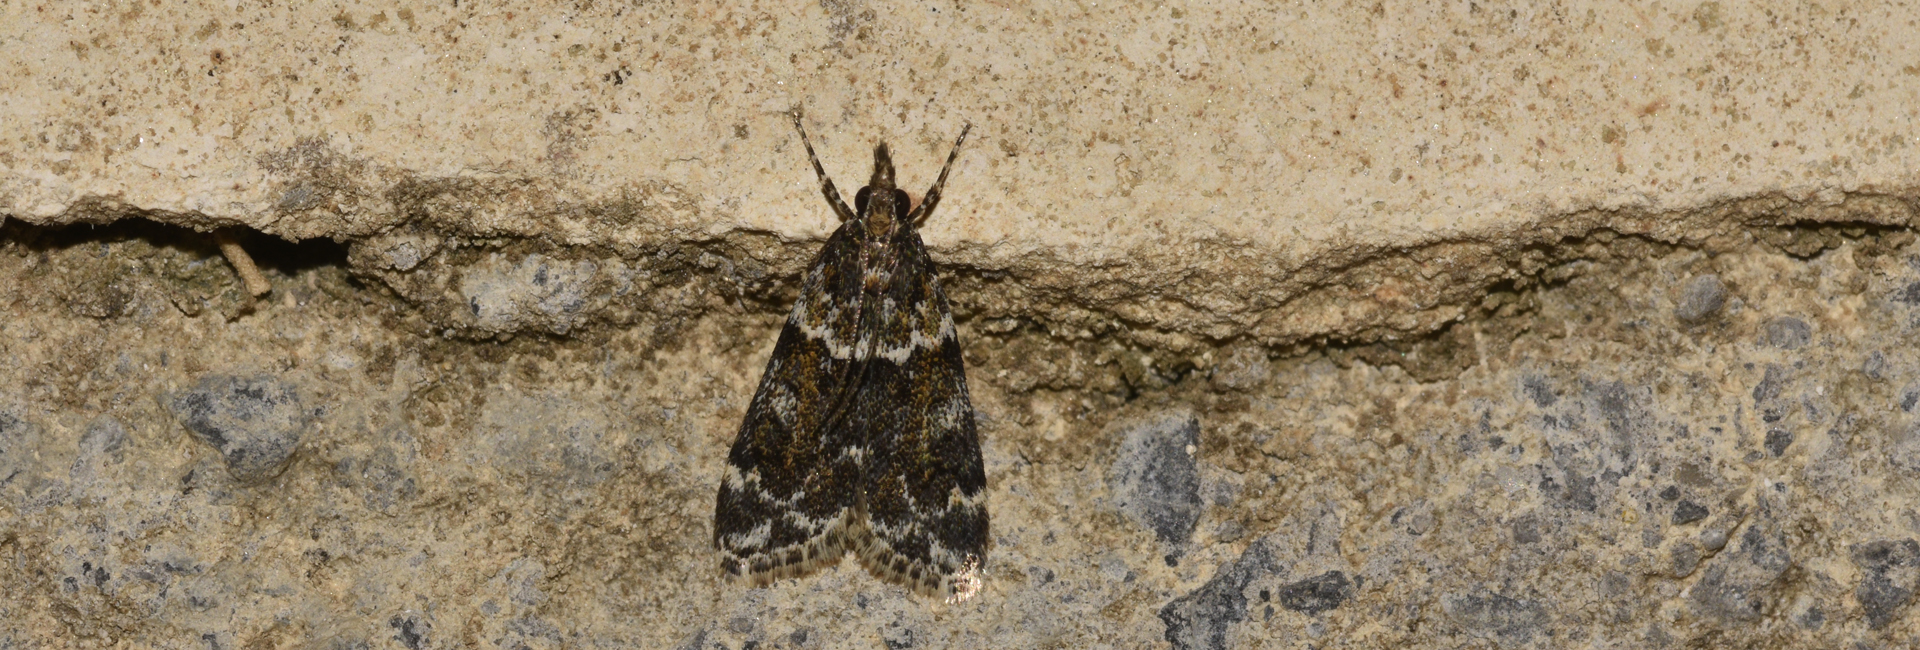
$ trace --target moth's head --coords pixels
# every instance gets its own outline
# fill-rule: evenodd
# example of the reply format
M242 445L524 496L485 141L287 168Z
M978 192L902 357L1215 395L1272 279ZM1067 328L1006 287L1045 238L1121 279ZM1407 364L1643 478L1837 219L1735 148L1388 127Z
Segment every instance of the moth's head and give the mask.
M891 240L900 223L904 223L910 207L907 194L895 186L895 172L887 145L881 142L875 149L875 166L870 182L856 193L856 210L863 224L869 241L884 241Z

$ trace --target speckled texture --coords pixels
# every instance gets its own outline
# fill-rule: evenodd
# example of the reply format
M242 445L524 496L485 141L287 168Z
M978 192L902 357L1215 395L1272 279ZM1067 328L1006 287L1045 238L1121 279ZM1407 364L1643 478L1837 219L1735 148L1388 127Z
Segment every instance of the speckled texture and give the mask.
M1218 647L1312 644L1329 647L1774 647L1887 642L1920 634L1911 600L1920 583L1919 430L1920 358L1908 343L1920 323L1920 245L1905 231L1879 231L1790 253L1767 246L1721 255L1622 238L1547 270L1553 281L1508 297L1500 313L1406 347L1332 348L1276 358L1240 345L1215 366L1155 366L1151 350L1078 342L963 320L987 466L994 538L981 595L958 606L918 599L847 564L761 590L724 582L712 568L709 514L724 455L780 316L756 311L696 320L668 339L640 331L475 341L443 333L398 299L352 279L336 246L282 251L312 264L267 270L277 292L236 316L181 307L173 269L207 265L206 291L238 286L203 236L155 225L52 231L12 225L0 241L0 272L20 279L0 292L0 354L11 361L0 377L0 576L0 646L53 647L75 639L119 647L796 647ZM251 382L281 387L312 417L279 472L243 473L178 410L180 396ZM1726 302L1711 318L1684 321L1674 314L1705 275L1719 278ZM79 297L118 286L109 316ZM1179 509L1139 513L1143 495ZM1178 469L1145 483L1129 469Z
M1910 8L1700 3L1667 6L881 5L829 1L818 6L433 8L39 4L0 6L0 69L13 82L0 107L0 324L0 605L0 648L903 647L1882 647L1919 637L1920 419L1920 248L1913 242L1915 61L1897 45L1917 40ZM926 183L961 121L977 124L926 238L950 277L983 435L994 530L984 593L956 607L916 599L849 564L760 590L724 583L712 569L709 518L722 460L803 263L832 225L780 111L803 105L829 170L851 185L874 139L893 142L906 186ZM285 388L299 434L267 437L272 462L235 465L224 442L191 432L178 397L237 377ZM1198 426L1190 467L1180 458L1178 545L1133 513L1114 473L1139 459L1125 432L1190 413ZM205 231L234 225L275 288L251 299Z

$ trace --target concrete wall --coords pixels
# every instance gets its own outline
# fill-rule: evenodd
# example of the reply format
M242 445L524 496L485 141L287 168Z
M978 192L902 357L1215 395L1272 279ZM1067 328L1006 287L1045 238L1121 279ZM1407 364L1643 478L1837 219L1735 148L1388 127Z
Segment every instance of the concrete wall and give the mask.
M654 646L860 647L917 645L1499 647L1875 644L1919 634L1906 605L1920 585L1914 420L1915 214L1920 8L1888 4L881 4L352 4L37 3L0 6L0 266L13 281L0 288L0 572L0 648L88 640L131 647ZM721 581L711 565L711 502L726 452L804 266L836 225L785 113L797 108L842 192L858 188L882 139L915 194L927 187L963 124L974 125L925 238L955 304L986 444L994 542L983 596L954 607L926 603L846 565L760 591ZM1173 462L1122 440L1193 435L1194 492L1164 497L1194 520L1173 540L1128 516L1127 467ZM193 433L194 405L239 380L277 397L214 415L282 424L216 439ZM253 298L217 245L222 238L251 253L273 292Z

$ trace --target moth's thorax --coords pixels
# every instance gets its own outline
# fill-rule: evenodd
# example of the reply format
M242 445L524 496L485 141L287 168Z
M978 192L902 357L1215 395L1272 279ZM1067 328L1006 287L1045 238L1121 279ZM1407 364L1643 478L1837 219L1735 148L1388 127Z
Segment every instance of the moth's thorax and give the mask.
M859 217L863 224L868 245L884 245L892 241L906 210L904 193L898 190L895 181L895 171L887 144L881 143L875 149L874 171L867 185L857 193L856 202Z
M895 186L895 172L887 145L882 143L875 148L875 167L869 183L856 194L857 217L862 238L861 255L864 289L870 293L881 292L889 282L898 256L896 248L903 229L912 228L905 218L908 212L908 197Z
M860 250L863 290L870 295L883 294L892 283L892 277L899 262L899 251L895 233L889 233L883 238L865 240ZM894 230L903 227L896 222Z

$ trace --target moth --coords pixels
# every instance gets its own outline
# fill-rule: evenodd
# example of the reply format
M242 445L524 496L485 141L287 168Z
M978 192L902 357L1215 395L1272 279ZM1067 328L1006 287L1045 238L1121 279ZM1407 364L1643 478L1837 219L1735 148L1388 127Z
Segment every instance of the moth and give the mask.
M938 206L945 181L972 125L963 128L938 176L917 207L897 185L887 144L875 147L873 173L850 209L818 160L797 112L790 113L826 199L841 223L810 264L729 455L716 502L713 537L723 573L761 586L838 563L850 552L872 575L922 594L958 602L978 593L988 539L985 481L978 436L952 313L918 229Z

